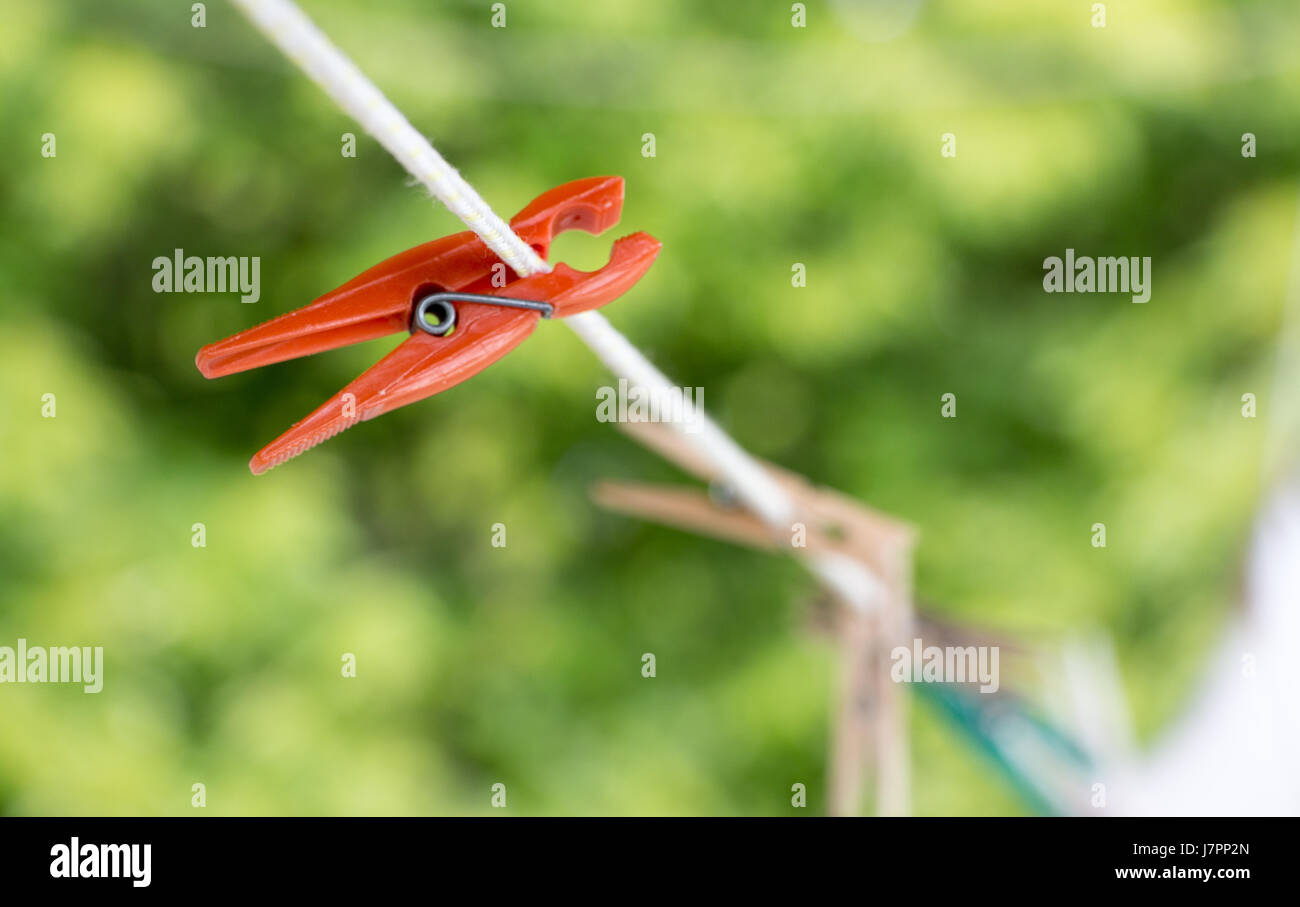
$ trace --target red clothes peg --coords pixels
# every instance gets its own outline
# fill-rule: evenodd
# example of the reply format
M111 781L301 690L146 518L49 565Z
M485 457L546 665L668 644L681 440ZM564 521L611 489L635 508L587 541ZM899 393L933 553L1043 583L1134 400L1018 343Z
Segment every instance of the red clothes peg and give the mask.
M353 425L450 388L496 362L529 335L541 318L565 317L607 304L632 287L652 264L662 245L642 231L614 242L608 264L596 271L582 273L560 263L549 273L520 277L499 260L474 233L468 231L429 242L395 255L306 306L201 349L195 362L205 377L214 378L407 330L410 337L324 404L256 454L249 465L257 475L300 454ZM621 177L597 177L570 182L542 194L511 220L511 228L545 259L555 234L574 228L597 235L619 221L625 187Z

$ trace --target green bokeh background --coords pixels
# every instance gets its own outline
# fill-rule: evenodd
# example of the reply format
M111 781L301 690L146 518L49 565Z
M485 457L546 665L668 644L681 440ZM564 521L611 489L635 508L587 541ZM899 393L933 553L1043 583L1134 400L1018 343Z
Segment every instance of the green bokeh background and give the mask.
M596 388L610 378L569 330L545 323L517 352L464 386L354 429L260 479L247 473L247 457L382 355L391 340L209 382L192 365L198 346L305 303L391 253L461 228L366 135L344 159L339 136L360 131L224 2L208 3L206 28L192 28L190 3L6 2L0 36L4 166L0 171L0 645L104 645L105 691L92 697L71 686L0 686L0 814L191 814L191 784L207 784L209 814L488 814L490 785L506 782L510 814L788 814L821 809L836 652L805 626L812 581L796 564L598 512L586 492L597 477L673 479L673 471L594 418ZM1296 227L1300 20L1294 1L1109 3L1107 28L1091 28L1090 3L999 0L899 3L808 2L808 28L790 27L790 4L508 0L508 28L490 28L488 2L309 2L306 9L503 215L560 181L610 172L628 179L622 233L644 228L665 242L652 273L605 313L678 382L703 388L706 407L748 449L919 525L917 592L934 613L1045 645L1095 630L1113 635L1141 738L1150 740L1178 711L1235 599L1247 530L1263 484L1274 356ZM921 814L1016 813L1026 808L938 716L913 708L914 809ZM1045 295L1041 262L1069 246L1083 254L1152 255L1154 294L1144 307L1116 295ZM152 293L150 261L179 247L189 254L261 256L262 299ZM599 265L610 237L564 236L552 256L583 268ZM791 783L808 784L809 810L790 808ZM958 395L958 420L939 418L940 394ZM1261 419L1241 418L1244 392L1258 394ZM341 653L357 653L359 677L340 678ZM1109 548L1089 545L1093 522L1108 523ZM1257 134L1259 157L1241 157L1242 133ZM508 525L508 547L489 545L494 522ZM658 677L641 678L643 652L656 653ZM807 288L791 287L792 263L807 264ZM957 135L957 158L940 157L945 132ZM56 394L57 418L41 418L42 395ZM57 158L40 156L45 132L57 135ZM207 547L190 545L195 522L206 524ZM641 156L645 132L656 134L657 157Z

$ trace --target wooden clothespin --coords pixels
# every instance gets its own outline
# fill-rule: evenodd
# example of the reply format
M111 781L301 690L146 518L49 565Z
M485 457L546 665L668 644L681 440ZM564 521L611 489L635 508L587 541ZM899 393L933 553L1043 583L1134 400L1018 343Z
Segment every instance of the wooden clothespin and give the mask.
M838 554L862 565L879 584L876 606L866 611L840 599L836 627L842 652L841 681L828 767L828 813L853 816L859 809L863 780L868 764L875 764L877 813L898 816L909 812L908 722L900 692L889 676L889 654L894 646L909 644L912 620L912 554L917 535L915 528L835 491L815 486L802 477L767 463L763 465L784 488L795 505L795 517L786 537L776 533L752 513L727 503L725 486L712 496L703 491L655 484L603 481L592 487L593 500L610 510L766 551L785 551L799 558ZM619 426L638 442L693 475L713 484L721 478L714 467L668 424L633 421Z

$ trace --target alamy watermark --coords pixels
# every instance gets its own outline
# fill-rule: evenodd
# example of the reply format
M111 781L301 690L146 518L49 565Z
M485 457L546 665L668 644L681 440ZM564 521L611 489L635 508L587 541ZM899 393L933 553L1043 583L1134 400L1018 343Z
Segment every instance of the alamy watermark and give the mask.
M703 387L688 388L674 387L663 389L651 389L638 384L630 385L627 379L620 379L617 388L610 386L599 387L596 392L596 417L598 422L664 422L681 424L688 433L698 432L703 424Z
M1049 256L1042 261L1044 270L1043 287L1048 293L1108 293L1115 292L1131 294L1133 303L1146 303L1151 296L1152 257L1075 257L1075 249L1067 248L1065 257Z
M52 647L28 646L25 638L18 638L16 647L0 646L0 683L81 683L85 693L99 693L103 686L103 647Z
M242 303L256 303L260 298L260 257L237 256L210 256L206 258L185 255L182 249L176 248L172 256L159 256L153 259L152 267L155 272L152 282L154 293L215 293L238 292Z
M74 836L67 844L56 844L50 848L51 863L49 872L52 878L91 879L129 879L136 888L150 887L151 881L151 844L107 844L81 843L79 838Z
M900 683L980 683L980 693L994 693L999 687L999 647L995 646L923 646L923 641L919 638L912 640L912 647L898 646L891 651L890 679Z

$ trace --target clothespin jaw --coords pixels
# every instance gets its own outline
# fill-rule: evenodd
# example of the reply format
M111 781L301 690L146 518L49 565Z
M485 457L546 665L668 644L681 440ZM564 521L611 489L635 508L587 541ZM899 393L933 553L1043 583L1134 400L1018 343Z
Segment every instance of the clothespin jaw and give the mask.
M306 306L199 350L195 363L206 377L214 378L408 330L411 336L373 367L253 457L250 467L256 475L308 450L352 425L445 390L475 375L506 354L528 336L542 317L565 317L606 304L630 289L651 266L662 244L646 233L636 233L614 242L608 264L593 272L580 272L560 263L551 272L521 277L499 260L474 233L467 231L417 246L387 259ZM513 230L545 259L555 235L574 228L598 234L619 221L625 188L621 177L597 177L564 184L539 196L510 221Z

